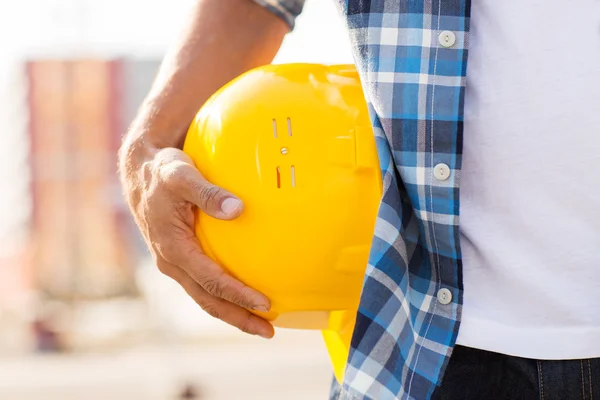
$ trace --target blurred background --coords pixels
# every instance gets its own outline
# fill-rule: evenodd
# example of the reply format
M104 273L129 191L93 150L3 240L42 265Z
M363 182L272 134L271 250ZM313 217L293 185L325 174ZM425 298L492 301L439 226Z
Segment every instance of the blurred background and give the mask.
M0 27L0 400L192 399L213 400L326 399L332 375L319 333L279 330L274 341L248 337L203 313L170 279L160 275L152 263L125 204L116 175L116 153L121 138L151 84L165 50L174 39L195 0L2 0ZM349 43L331 0L308 0L306 8L274 62L295 62L352 63Z

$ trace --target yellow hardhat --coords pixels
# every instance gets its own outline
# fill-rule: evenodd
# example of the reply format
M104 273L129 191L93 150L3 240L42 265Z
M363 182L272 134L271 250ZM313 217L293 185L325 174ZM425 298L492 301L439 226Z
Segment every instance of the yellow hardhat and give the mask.
M207 180L237 195L244 203L244 211L237 220L220 221L199 212L196 231L205 252L239 280L263 293L271 300L272 308L268 313L257 313L279 327L322 330L337 379L342 380L347 359L382 190L382 182L374 137L360 81L354 65L285 64L261 67L247 72L226 85L211 97L198 113L188 132L184 149Z

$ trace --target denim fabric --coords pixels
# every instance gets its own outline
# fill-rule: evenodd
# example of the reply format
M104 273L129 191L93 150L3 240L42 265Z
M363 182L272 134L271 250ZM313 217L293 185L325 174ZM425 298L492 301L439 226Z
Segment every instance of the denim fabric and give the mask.
M433 393L432 400L593 400L595 394L600 400L600 359L566 360L535 360L516 357L460 346L456 346L451 357L441 384Z

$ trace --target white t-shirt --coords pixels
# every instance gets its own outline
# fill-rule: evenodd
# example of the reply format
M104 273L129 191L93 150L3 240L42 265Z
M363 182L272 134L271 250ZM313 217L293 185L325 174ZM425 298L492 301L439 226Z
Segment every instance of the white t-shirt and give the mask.
M461 173L460 224L464 282L464 306L457 344L528 358L561 359L600 357L600 0L531 0L480 0L472 2L472 12L465 109L463 164Z

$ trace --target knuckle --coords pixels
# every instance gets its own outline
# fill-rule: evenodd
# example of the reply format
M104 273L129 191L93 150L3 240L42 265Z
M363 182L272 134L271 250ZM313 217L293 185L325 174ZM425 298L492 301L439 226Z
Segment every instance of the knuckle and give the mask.
M210 277L212 278L205 279L202 284L203 288L210 294L216 297L222 297L224 292L223 287L219 278L214 278Z
M169 264L165 261L157 261L156 264L157 267L160 272L165 275L169 275L171 269Z
M201 306L202 309L208 314L212 317L218 319L222 319L223 315L222 312L216 304L212 302L209 302L202 305Z
M141 180L146 183L152 181L155 171L155 165L153 162L145 161L141 166L140 170Z
M182 181L184 178L184 173L182 169L180 164L175 162L171 162L161 166L159 174L160 174L160 179L164 182L168 184L176 186L180 186Z
M250 308L252 305L248 302L243 294L244 293L236 293L238 292L231 294L227 300L239 306L246 308Z
M248 313L247 317L242 321L238 324L238 329L245 333L250 334L254 334L255 332L252 328L252 317L250 313Z
M210 184L206 184L199 188L200 207L204 210L208 209L211 205L218 197L220 193L221 189L216 186Z
M171 243L164 244L162 243L156 243L155 246L158 253L169 263L173 263L177 261L179 253Z

